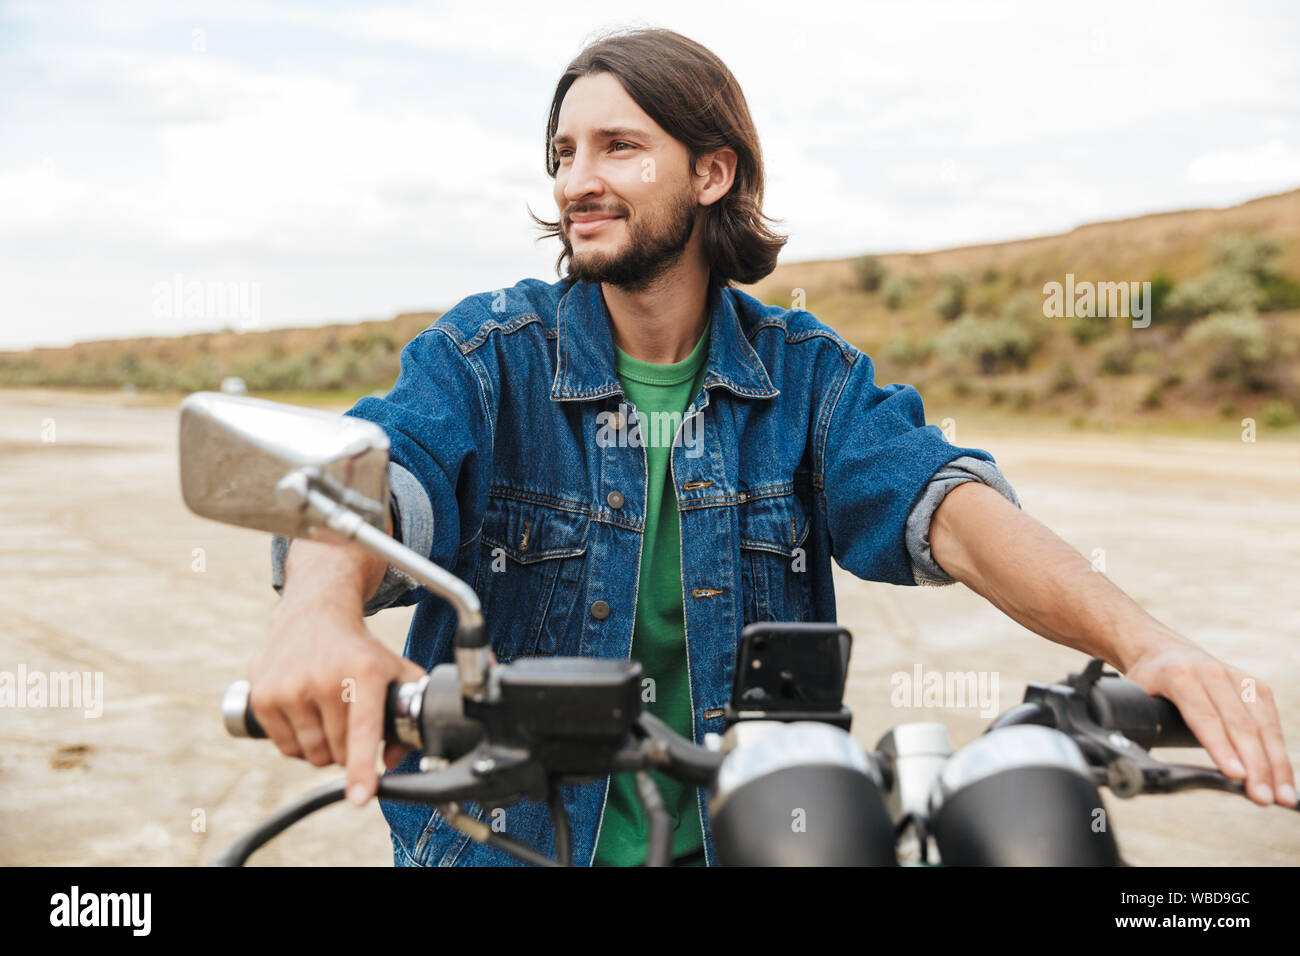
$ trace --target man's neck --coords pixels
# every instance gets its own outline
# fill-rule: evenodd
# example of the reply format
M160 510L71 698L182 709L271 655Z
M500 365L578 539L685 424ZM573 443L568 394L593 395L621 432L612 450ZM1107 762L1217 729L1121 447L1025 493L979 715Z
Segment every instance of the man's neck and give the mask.
M708 306L709 296L708 271L701 266L692 268L680 262L643 291L634 292L602 283L602 293L612 321L612 333L616 345L633 358L654 364L669 364L687 359L699 341L709 318Z

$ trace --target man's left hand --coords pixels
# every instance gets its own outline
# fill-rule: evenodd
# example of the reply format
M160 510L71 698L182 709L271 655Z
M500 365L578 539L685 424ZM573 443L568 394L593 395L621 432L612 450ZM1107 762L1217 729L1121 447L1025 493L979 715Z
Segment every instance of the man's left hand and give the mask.
M1297 805L1295 783L1271 689L1266 684L1226 664L1182 638L1166 638L1136 659L1125 675L1150 694L1165 697L1176 705L1187 725L1223 773L1234 779L1245 778L1248 797L1264 807L1275 802L1288 807Z

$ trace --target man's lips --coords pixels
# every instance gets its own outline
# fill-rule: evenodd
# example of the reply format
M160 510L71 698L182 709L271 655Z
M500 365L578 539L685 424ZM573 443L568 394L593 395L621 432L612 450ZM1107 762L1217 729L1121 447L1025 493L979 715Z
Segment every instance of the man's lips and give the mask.
M623 217L610 214L578 214L570 217L571 229L576 235L587 236L597 231L606 225Z

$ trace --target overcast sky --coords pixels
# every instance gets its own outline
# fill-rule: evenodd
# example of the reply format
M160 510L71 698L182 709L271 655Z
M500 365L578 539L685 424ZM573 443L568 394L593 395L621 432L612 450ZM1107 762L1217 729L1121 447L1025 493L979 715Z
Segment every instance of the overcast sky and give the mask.
M741 4L646 2L359 4L339 2L102 3L0 2L0 348L236 326L266 327L390 317L400 311L448 307L467 295L534 276L554 281L555 240L538 244L525 207L550 216L555 211L542 148L546 112L557 78L588 39L611 26L665 26L713 49L738 77L759 130L768 170L768 211L791 237L782 261L948 246L1063 231L1083 222L1193 206L1221 206L1300 185L1300 4L1276 3L818 3ZM257 314L198 315L158 292L169 285L238 283Z

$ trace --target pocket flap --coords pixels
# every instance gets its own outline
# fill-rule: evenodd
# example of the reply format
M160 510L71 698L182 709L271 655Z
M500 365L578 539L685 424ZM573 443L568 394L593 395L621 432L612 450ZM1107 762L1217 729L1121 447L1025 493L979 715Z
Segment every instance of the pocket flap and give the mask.
M739 512L740 544L742 548L767 551L789 557L803 542L809 531L810 521L804 506L793 493L781 496L756 498L738 506Z
M481 537L490 548L500 548L514 561L521 564L530 564L551 559L576 556L585 553L585 537L589 519L581 514L512 498L489 496Z

